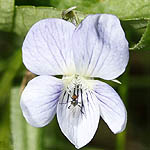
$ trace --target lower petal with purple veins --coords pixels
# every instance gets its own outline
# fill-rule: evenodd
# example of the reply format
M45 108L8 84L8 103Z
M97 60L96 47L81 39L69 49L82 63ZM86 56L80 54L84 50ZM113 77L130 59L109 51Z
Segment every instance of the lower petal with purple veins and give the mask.
M95 97L89 88L85 88L85 86L82 81L84 80L80 80L78 76L75 80L76 81L72 80L72 83L70 83L64 92L61 96L59 102L57 106L57 117L59 125L61 129L64 134L70 141L70 142L74 144L76 148L80 148L84 146L91 141L98 127L99 120L100 116L100 108L98 104L99 102Z
M48 124L53 118L56 112L56 109L58 101L62 91L63 85L61 80L54 77L48 76L38 76L30 81L25 88L22 94L20 103L23 114L25 118L29 124L35 127L42 127Z
M114 134L122 132L125 128L127 120L127 114L126 109L121 99L115 90L107 84L103 82L99 81L95 81L95 83L93 91L95 96L99 102L100 109L101 111L101 115L103 119L107 124Z

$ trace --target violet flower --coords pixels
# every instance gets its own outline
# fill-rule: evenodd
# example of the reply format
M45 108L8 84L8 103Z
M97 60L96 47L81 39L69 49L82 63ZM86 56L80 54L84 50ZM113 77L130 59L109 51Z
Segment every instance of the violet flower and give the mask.
M97 129L100 117L105 121L113 133L118 133L124 130L127 118L126 114L126 110L122 101L117 93L107 84L99 80L94 80L95 77L107 80L114 80L124 72L127 65L129 56L128 43L125 37L124 31L122 30L119 19L116 16L107 14L88 15L79 25L77 28L71 23L60 19L45 19L38 22L32 26L25 39L22 47L23 53L23 61L28 70L40 76L34 78L28 83L21 96L21 106L24 116L29 124L35 127L42 127L48 124L53 118L56 113L57 115L57 119L61 130L64 134L76 148L80 148L90 142L94 135ZM56 78L55 75L63 75L61 79Z

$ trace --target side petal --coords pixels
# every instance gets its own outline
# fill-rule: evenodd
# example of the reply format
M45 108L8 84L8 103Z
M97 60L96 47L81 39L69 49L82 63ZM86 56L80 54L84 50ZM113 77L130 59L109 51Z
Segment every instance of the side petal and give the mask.
M38 22L32 26L27 35L23 43L22 52L23 50L23 61L26 67L32 72L38 75L58 75L67 74L68 69L67 71L68 66L72 65L72 54L69 44L70 44L70 40L72 36L75 26L69 22L65 21L61 19L56 19L53 18L49 19L45 19Z
M35 127L42 127L48 124L53 118L56 112L56 108L58 101L62 88L62 81L54 77L48 76L38 76L30 81L25 88L22 94L20 103L23 114L25 118L29 124Z
M84 19L75 31L73 37L73 50L75 63L77 70L78 73L87 76L95 77L99 77L107 80L111 80L116 78L123 73L127 65L129 56L128 43L125 37L125 35L120 23L119 19L116 16L108 14L97 14L95 15L90 15Z
M74 106L73 103L71 102L73 102L69 94L66 93L61 96L63 97L61 97L57 107L57 117L59 125L61 129L64 134L70 141L70 142L74 144L77 149L78 147L78 149L84 146L91 141L97 129L99 121L100 115L100 110L97 101L98 100L94 101L92 93L88 92L83 92L83 94L80 90L78 98L76 101L77 102Z
M117 133L121 132L125 129L127 120L127 114L126 109L122 101L119 96L114 89L107 84L103 82L99 81L96 81L94 88L94 92L96 97L99 101L100 111L101 109L101 115L103 119L107 124L112 131L112 132L116 134Z

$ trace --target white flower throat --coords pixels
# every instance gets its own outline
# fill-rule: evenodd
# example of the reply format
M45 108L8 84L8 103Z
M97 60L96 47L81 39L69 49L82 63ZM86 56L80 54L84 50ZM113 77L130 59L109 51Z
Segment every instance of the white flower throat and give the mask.
M90 89L90 85L88 81L88 80L81 76L77 75L74 75L70 76L65 76L63 77L64 87L64 91L63 93L59 104L67 104L68 109L73 109L80 108L81 113L84 113L84 108L85 98L83 97L87 96L86 97L88 96L87 93Z

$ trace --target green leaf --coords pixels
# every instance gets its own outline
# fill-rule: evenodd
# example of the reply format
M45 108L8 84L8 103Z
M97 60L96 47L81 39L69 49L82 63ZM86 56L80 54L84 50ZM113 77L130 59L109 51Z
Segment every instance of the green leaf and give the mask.
M23 7L21 6L17 7L16 8L16 14L15 18L14 27L13 31L19 35L24 36L25 36L27 32L31 27L33 24L42 19L47 18L61 18L62 11L51 7L41 7L25 6ZM85 15L80 13L79 17L81 18L79 19L83 19Z
M130 48L130 50L142 50L140 49L145 50L150 50L150 21L147 25L147 27L141 38L137 44L133 47Z
M7 31L11 31L13 26L13 22L14 10L14 5L15 1L13 0L0 0L0 30Z
M26 123L23 117L20 107L20 88L18 87L14 87L16 88L12 88L11 93L10 110L11 129L12 137L13 147L14 149L12 150L26 150Z
M150 45L149 47L150 40L149 35L150 34L149 27L150 29L149 21L150 19L129 19L121 21L122 26L126 34L126 38L128 39L130 46L130 50L138 50L140 49L145 50L149 50Z
M105 13L114 14L120 18L120 19L124 19L141 18L150 18L150 1L136 0L91 0L93 1L85 0L66 0L56 1L60 3L58 3L54 2L57 0L51 0L51 4L56 7L58 8L65 9L69 7L76 6L78 7L78 10L88 14L91 13Z
M14 26L14 32L18 33L16 34L23 36L21 35L25 36L25 35L32 25L38 21L45 18L60 18L61 16L61 11L57 10L53 8L43 7L37 7L29 6L25 7L19 6L20 7L16 7L16 14Z

